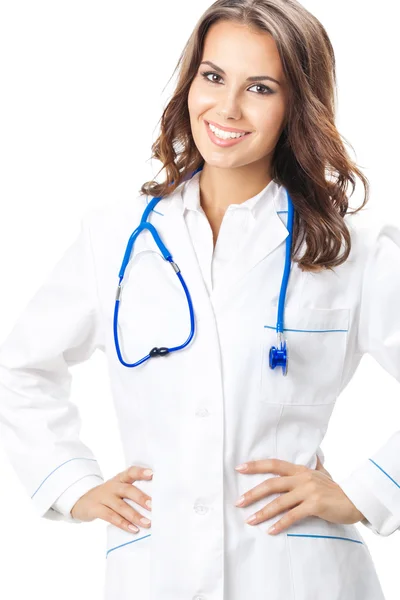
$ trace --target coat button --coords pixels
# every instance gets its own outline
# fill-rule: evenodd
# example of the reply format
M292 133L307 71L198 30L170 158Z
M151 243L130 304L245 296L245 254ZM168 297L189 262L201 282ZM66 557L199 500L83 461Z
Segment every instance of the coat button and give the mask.
M204 417L209 415L209 411L205 408L201 408L197 409L195 414L199 417Z
M203 515L207 513L209 509L205 506L201 504L198 504L194 506L194 509L197 514Z

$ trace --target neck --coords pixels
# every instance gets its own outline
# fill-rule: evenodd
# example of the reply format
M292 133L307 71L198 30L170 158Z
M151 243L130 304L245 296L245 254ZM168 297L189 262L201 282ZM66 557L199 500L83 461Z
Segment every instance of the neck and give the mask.
M211 166L205 163L200 175L199 181L200 193L200 202L204 212L223 215L230 204L240 204L253 197L266 187L271 180L268 169L266 167L264 158L263 163L253 163L243 167L231 168L222 168Z

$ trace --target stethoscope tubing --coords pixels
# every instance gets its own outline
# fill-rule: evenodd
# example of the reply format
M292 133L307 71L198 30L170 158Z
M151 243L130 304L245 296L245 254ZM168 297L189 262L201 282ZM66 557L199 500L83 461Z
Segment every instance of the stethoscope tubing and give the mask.
M124 367L136 367L151 358L157 356L163 356L169 353L180 350L187 346L193 338L195 330L195 320L192 299L189 290L178 266L173 260L172 255L162 241L155 227L146 220L152 209L161 198L159 197L150 202L142 216L141 222L131 235L129 239L122 263L119 273L119 281L117 289L114 313L113 324L114 339L118 358ZM161 253L164 259L171 264L184 290L187 299L190 317L190 332L186 341L181 345L169 348L166 347L154 348L145 357L134 363L127 363L122 356L119 342L118 329L118 317L122 291L122 283L127 265L128 265L135 241L138 236L145 229L149 230Z
M133 368L145 362L150 358L161 356L183 349L189 344L195 334L195 320L192 299L186 283L178 266L174 261L172 255L161 239L155 227L147 220L150 214L163 196L152 199L145 208L139 225L132 233L128 241L119 273L119 280L116 294L113 323L113 329L115 345L118 358L123 366ZM169 348L163 347L151 349L149 353L137 362L131 363L126 362L122 356L118 334L118 316L123 286L122 284L126 269L129 263L135 241L140 233L146 229L150 232L164 259L171 264L184 290L188 304L190 319L190 332L186 341L181 345ZM273 346L270 350L269 361L270 368L274 369L278 366L282 366L284 376L288 372L288 360L287 343L283 340L284 322L284 307L291 266L291 252L294 215L293 203L288 192L286 190L288 202L288 217L287 221L289 234L286 239L285 264L279 298L276 331L278 336L279 348ZM192 173L191 178L204 167L202 165Z

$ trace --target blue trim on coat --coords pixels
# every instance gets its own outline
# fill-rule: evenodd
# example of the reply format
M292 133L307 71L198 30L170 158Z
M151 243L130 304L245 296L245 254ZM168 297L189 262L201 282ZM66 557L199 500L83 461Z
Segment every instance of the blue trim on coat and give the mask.
M154 209L152 209L152 211L160 215L160 216L164 216L164 214ZM146 200L147 206L149 203L149 199L147 195Z
M299 534L287 533L287 536L296 537L306 537L319 538L336 539L348 541L363 544L363 542L359 540L356 540L351 538L336 536L325 535L307 534Z
M396 486L400 488L399 482L398 484L382 467L381 467L372 459L370 457L369 460L385 474Z
M140 538L137 538L128 542L123 543L108 550L106 554L106 559L108 555L108 554L114 550L115 550L124 546L131 544L135 542L140 541L146 538L151 537L152 534L148 534Z
M46 480L58 469L62 466L69 462L73 460L87 460L96 461L96 459L94 458L81 457L77 457L75 458L69 459L65 461L58 466L49 473L42 482L36 490L32 495L31 498L35 497L34 496ZM96 475L98 474L94 474L92 475Z
M349 330L347 329L339 329L319 330L299 329L297 329L283 328L283 331L302 332L346 332ZM267 328L272 329L276 331L276 326L272 326L264 325L264 328Z

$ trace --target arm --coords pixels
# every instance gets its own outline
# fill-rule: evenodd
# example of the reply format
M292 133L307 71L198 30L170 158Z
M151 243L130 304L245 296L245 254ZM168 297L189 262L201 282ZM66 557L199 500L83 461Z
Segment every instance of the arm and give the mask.
M369 353L390 374L400 382L400 229L391 223L379 226L368 252L364 272L360 305L357 345L360 354ZM348 476L337 482L356 507L366 518L360 522L378 535L387 536L400 528L400 431L393 434L385 444L367 458Z
M28 304L0 348L0 441L15 471L31 498L37 514L46 518L81 523L68 515L57 512L52 506L59 496L73 484L89 475L98 477L90 480L92 487L99 484L102 473L93 452L80 440L80 418L76 405L70 401L71 375L69 368L90 358L96 348L103 348L102 334L88 219L87 215L82 219L80 233Z

